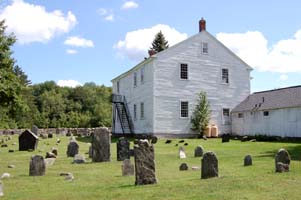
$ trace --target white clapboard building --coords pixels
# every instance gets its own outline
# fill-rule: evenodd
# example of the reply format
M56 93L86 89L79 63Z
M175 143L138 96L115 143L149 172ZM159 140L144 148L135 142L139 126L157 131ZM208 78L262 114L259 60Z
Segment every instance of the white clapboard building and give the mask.
M191 117L200 91L205 91L210 102L211 116L210 124L216 124L220 133L231 133L231 123L230 116L231 110L246 98L250 93L250 71L253 69L233 53L206 30L206 20L199 20L199 33L163 51L151 56L124 73L113 79L113 117L112 134L130 133L139 134L152 134L162 136L183 136L188 137L197 134L191 128Z
M273 90L258 92L254 93L249 96L242 102L232 110L232 130L233 134L242 135L266 135L270 136L293 137L301 137L301 86L292 86L294 87L282 88Z

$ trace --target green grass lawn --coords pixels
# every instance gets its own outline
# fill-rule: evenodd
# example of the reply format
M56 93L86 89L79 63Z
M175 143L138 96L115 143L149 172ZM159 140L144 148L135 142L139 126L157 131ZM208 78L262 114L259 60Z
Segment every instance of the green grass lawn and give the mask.
M47 168L45 177L29 177L29 162L31 155L39 154L44 156L55 144L57 137L41 140L35 152L20 152L8 153L8 149L18 150L18 145L12 146L11 144L17 141L17 136L13 136L13 140L8 141L8 148L0 148L0 173L8 172L13 176L9 179L2 180L4 187L4 199L40 200L49 199L53 200L78 199L140 199L234 199L301 199L299 192L301 185L301 145L297 143L267 142L243 142L232 140L228 143L221 143L221 139L212 139L206 140L194 139L184 140L190 144L184 147L188 158L184 159L178 159L178 147L174 146L178 140L173 140L171 144L164 144L165 140L159 140L155 147L156 171L159 183L155 185L135 186L135 177L121 177L121 162L116 162L116 143L111 143L111 162L101 163L93 163L88 159L88 164L72 164L73 158L66 158L66 148L69 137L60 137L61 143L57 146L59 150L59 155L54 165ZM201 143L206 151L214 151L218 157L219 165L219 178L201 180L201 171L192 171L191 166L201 166L201 158L194 158L194 148ZM292 157L290 172L279 174L274 172L274 156L279 148L286 148L290 153ZM75 179L69 183L59 176L59 172L73 172ZM81 153L86 155L89 146L86 139L80 138L79 143ZM253 158L253 166L243 167L243 159L246 154L251 154ZM182 162L186 162L190 169L186 171L179 171L179 166ZM8 168L8 164L14 164L16 168Z

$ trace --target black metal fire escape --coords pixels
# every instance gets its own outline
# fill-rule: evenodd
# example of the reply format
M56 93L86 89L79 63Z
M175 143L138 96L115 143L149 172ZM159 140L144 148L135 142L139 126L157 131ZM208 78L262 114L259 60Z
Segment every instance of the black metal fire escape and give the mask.
M112 132L114 135L115 131L115 123L118 116L118 118L124 135L125 134L134 134L134 127L132 119L128 108L125 96L113 94L112 96L113 110L113 127ZM117 113L117 117L116 115Z

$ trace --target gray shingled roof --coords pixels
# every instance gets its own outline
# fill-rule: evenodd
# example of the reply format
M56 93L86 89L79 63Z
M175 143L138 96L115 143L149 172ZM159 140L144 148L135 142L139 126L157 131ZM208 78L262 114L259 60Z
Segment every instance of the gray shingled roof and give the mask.
M301 85L297 86L290 87L272 90L259 92L254 93L250 95L242 102L231 111L233 112L256 111L259 110L267 110L284 108L295 107L301 107Z

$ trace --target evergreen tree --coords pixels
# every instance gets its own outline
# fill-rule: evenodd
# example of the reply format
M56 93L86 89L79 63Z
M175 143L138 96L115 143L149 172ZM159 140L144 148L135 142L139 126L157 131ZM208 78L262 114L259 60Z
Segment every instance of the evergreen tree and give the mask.
M152 47L149 49L155 51L157 53L162 51L168 48L169 47L168 42L165 38L162 32L160 30L155 36L155 37L152 43Z
M204 132L209 123L210 117L210 107L209 103L207 99L207 96L205 92L200 92L199 95L199 97L194 111L191 119L192 127L192 129L198 131L202 136Z

